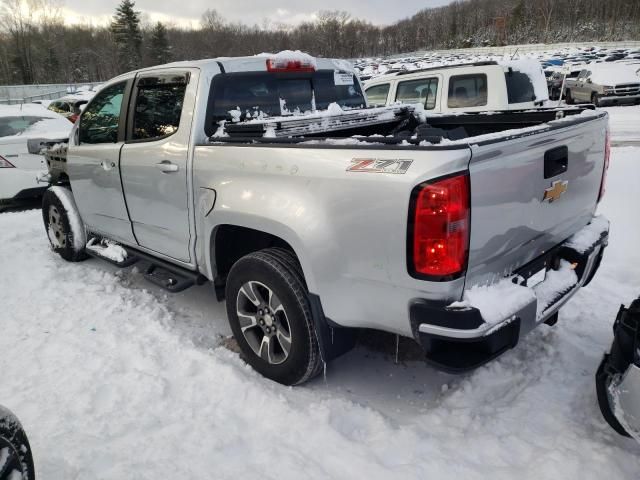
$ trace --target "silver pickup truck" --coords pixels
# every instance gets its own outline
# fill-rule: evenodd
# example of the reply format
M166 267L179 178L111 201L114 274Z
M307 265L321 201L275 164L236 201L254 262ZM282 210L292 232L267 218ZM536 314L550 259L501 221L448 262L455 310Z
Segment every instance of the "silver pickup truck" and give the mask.
M357 78L345 62L294 55L275 55L178 63L131 72L109 81L84 110L69 139L66 173L45 193L42 218L53 249L68 261L79 261L92 254L124 267L141 260L148 279L173 292L204 283L212 284L219 300L225 299L230 325L246 361L264 376L285 384L300 384L321 371L324 364L352 347L357 329L376 329L411 338L423 346L427 361L445 370L462 371L477 367L516 345L521 337L541 323L555 324L558 309L597 271L608 237L608 221L593 215L603 192L608 156L607 114L591 107L433 117L402 107L369 108Z

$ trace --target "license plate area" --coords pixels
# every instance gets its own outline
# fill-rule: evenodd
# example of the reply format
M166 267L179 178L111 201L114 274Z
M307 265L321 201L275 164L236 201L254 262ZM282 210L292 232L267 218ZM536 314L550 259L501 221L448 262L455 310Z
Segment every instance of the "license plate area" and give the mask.
M522 286L533 287L543 282L546 278L547 271L552 269L557 268L559 260L558 254L559 248L555 248L544 254L517 270L515 272L514 282Z

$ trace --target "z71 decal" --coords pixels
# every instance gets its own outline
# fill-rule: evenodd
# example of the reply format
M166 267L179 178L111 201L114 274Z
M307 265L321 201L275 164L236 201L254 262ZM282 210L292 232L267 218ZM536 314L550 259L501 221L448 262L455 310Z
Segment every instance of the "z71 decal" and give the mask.
M349 172L375 173L396 174L405 174L414 160L407 160L397 159L393 160L379 159L352 159L351 164L346 171Z

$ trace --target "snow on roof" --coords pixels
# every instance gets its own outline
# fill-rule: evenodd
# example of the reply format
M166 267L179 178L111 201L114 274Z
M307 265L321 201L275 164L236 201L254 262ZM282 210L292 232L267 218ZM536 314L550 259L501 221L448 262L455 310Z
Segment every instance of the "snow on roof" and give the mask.
M0 117L29 116L38 116L48 118L58 119L63 117L39 104L17 104L15 105L0 105Z
M68 137L73 125L70 121L58 114L47 109L41 105L37 104L24 104L20 105L0 105L0 117L39 117L43 119L31 125L23 131L15 135L11 135L0 137L0 140L3 144L16 139L39 138L59 139Z
M627 83L640 83L640 65L636 65L616 63L612 63L608 64L597 64L589 65L588 69L592 72L590 77L593 82L597 84L606 85L610 84L617 85Z

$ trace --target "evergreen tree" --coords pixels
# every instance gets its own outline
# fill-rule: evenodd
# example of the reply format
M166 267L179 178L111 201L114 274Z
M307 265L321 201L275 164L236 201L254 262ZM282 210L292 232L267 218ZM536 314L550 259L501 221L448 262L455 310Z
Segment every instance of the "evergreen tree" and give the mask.
M123 0L117 8L110 28L116 47L117 52L118 68L123 71L135 70L141 66L141 57L142 35L140 27L140 12L134 11L135 3L131 0Z
M171 57L171 48L168 40L166 27L161 22L157 22L151 32L149 46L149 57L154 65L164 64L169 62Z

